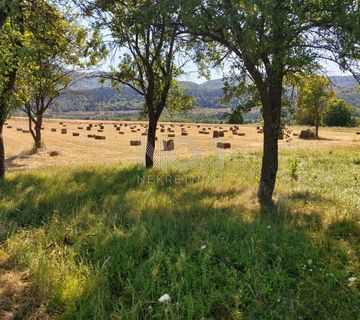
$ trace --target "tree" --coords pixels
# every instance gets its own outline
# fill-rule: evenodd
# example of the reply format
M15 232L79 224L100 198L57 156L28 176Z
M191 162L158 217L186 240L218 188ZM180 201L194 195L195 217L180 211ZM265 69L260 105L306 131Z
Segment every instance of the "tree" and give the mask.
M331 102L328 110L324 117L324 124L328 126L351 127L356 126L356 120L353 116L355 110L347 103L341 99L333 99Z
M244 122L244 118L242 114L241 110L238 109L240 108L234 108L228 116L228 123L231 124L243 124Z
M226 58L232 63L232 69L236 71L241 85L250 79L256 87L261 100L264 123L264 137L262 167L258 195L261 205L273 204L272 196L274 191L278 166L278 140L281 129L281 117L284 77L311 71L320 67L320 62L324 59L332 60L339 64L341 69L350 71L359 79L357 74L358 66L354 61L360 57L360 21L358 0L325 0L321 1L281 0L266 1L262 0L182 0L182 19L190 34L203 43L198 49L204 52L201 56L207 56L217 63Z
M25 7L19 4L16 8L17 10L13 8L10 15L10 5L15 5L10 1L6 1L2 6L0 10L1 19L0 24L1 33L0 34L0 179L3 179L5 174L5 154L3 136L3 126L10 112L15 105L17 100L13 93L18 71L21 66L21 62L25 52L24 47L24 43L26 43L26 34L24 26L25 17L24 14Z
M160 116L165 107L186 109L191 106L192 100L190 96L184 95L176 79L182 72L182 67L186 61L177 63L185 46L184 40L181 35L179 16L171 1L114 1L110 2L102 1L80 1L85 12L95 17L97 23L111 31L113 44L123 52L118 68L112 68L111 72L102 75L102 78L111 80L114 86L124 85L129 87L139 94L144 97L144 111L148 117L148 129L146 155L146 168L152 168L156 137L156 127Z
M99 39L96 32L93 36L93 40L90 47L86 40L87 33L85 29L78 26L53 6L52 13L51 23L56 26L56 33L53 28L44 29L40 38L33 36L29 45L29 56L26 62L30 67L25 70L21 76L26 84L30 84L30 87L22 86L21 90L25 92L28 88L28 93L24 99L23 111L27 114L29 121L29 129L34 141L34 148L36 152L41 147L42 143L41 132L42 123L45 112L53 105L58 97L65 92L72 83L74 79L74 68L94 64L97 59L98 51L94 49L98 43ZM66 66L70 67L73 69L66 69Z
M315 125L315 135L317 139L319 136L319 128L323 123L323 119L329 108L331 100L335 98L335 92L329 88L330 82L327 78L322 76L313 75L304 77L299 81L297 100L297 119L300 124Z

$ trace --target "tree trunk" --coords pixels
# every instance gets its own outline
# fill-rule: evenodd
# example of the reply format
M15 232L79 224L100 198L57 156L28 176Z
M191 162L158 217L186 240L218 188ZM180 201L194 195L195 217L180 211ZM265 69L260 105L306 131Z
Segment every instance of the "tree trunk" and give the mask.
M315 128L316 129L315 132L315 136L318 140L319 136L319 125L316 125Z
M42 147L42 137L41 133L42 119L42 115L38 115L37 120L35 126L35 140L34 138L35 146L36 151Z
M4 147L3 130L3 126L4 122L2 121L0 121L0 179L3 180L5 176L5 152Z
M278 141L281 128L281 106L282 84L277 87L272 89L272 92L263 99L263 108L264 132L263 153L261 175L258 193L259 201L261 205L269 206L273 206L273 200L272 198L275 185L278 168Z
M147 138L146 156L145 161L146 159L146 168L152 168L154 164L154 155L156 139L156 132L157 120L153 117L149 117L148 133Z

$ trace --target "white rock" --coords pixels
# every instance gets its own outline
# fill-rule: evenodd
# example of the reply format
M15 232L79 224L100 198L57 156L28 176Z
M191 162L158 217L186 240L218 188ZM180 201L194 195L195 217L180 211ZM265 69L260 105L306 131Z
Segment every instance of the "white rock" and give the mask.
M352 283L355 282L357 278L355 277L350 277L349 279L348 277L348 281Z
M159 298L158 301L161 303L165 303L170 301L171 299L169 295L167 294L165 294Z

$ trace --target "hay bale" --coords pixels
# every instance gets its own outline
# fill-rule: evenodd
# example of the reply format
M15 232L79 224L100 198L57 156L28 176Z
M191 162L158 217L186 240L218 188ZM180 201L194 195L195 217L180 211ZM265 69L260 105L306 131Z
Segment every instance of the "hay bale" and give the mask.
M243 133L237 133L238 136L245 136L247 134Z
M308 130L303 130L300 132L300 136L298 136L302 139L315 139L316 136L314 131L310 129L306 129Z
M116 131L120 131L121 127L116 127Z
M299 134L297 133L293 133L294 138L295 137L299 136Z
M67 129L63 128L62 130L61 128L61 134L67 134Z
M78 129L79 130L83 130L83 127L79 126Z
M90 134L86 136L89 138L95 138L95 134Z
M147 133L145 132L140 134L143 136L147 136Z
M10 129L13 127L9 125L6 127Z
M17 128L17 131L22 131L24 129L20 128Z
M174 150L174 140L170 139L171 140L163 140L163 143L164 151L169 151Z
M105 130L101 129L96 130L100 133L105 132L103 131Z
M43 127L41 127L40 130L45 130L45 128Z
M188 136L188 133L184 131L180 134L183 136Z
M215 131L217 130L213 131L213 138L218 138L219 136L219 131Z
M105 136L97 135L95 135L95 140L104 140L107 138Z
M121 131L117 132L121 135L124 135L124 132Z
M358 135L360 135L360 131L355 133Z
M76 132L73 132L72 135L76 137L79 136L80 136L80 134Z
M22 130L23 133L30 133L30 131L28 130Z
M231 143L218 142L217 144L217 148L226 149L230 149L231 147Z
M131 140L130 142L130 146L140 146L141 145L141 141L139 140Z
M259 134L262 134L263 133L263 129L261 129L257 130L258 135Z
M169 138L174 137L175 137L175 134L173 133L169 134L168 135Z
M89 125L86 129L87 131L91 131L92 127L90 126Z
M219 131L219 137L224 137L225 134L224 131Z
M101 130L104 130L104 125L101 125L99 126Z
M51 128L51 132L56 132L58 130L55 128Z

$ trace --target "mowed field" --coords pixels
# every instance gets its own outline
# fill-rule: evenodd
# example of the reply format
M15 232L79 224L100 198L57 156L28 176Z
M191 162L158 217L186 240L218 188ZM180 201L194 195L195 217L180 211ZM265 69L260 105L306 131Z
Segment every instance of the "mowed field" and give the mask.
M4 130L6 157L6 165L9 170L29 169L72 164L95 164L120 162L138 162L142 160L145 152L146 122L93 121L75 120L44 120L42 133L45 149L37 154L30 153L33 143L31 134L22 130L28 130L28 121L24 118L14 118L7 121ZM186 157L216 155L219 151L216 147L216 143L220 141L230 143L232 148L220 151L225 154L243 151L256 151L262 148L263 135L257 132L256 125L247 125L239 126L236 130L237 134L232 133L233 126L225 124L221 125L199 124L181 124L159 123L157 133L158 141L156 147L156 154L161 158L167 155L163 148L163 140L174 139L175 143L175 150L170 152L172 157ZM300 133L303 127L292 127L290 137L280 141L281 149L302 148L309 149L326 148L336 148L340 146L359 146L360 141L359 128L320 128L320 140L303 140L293 134ZM224 138L213 138L213 131L224 130ZM141 146L130 146L130 140L141 140ZM97 135L105 137L105 140L97 140L87 135ZM68 133L62 134L61 129L66 129ZM89 131L86 129L91 123L92 127ZM182 131L187 132L186 136L182 135ZM168 134L176 136L169 138ZM165 128L162 133L160 127ZM79 136L72 135L77 132ZM203 130L207 133L199 133ZM99 129L102 124L103 129ZM56 132L51 131L56 128Z

